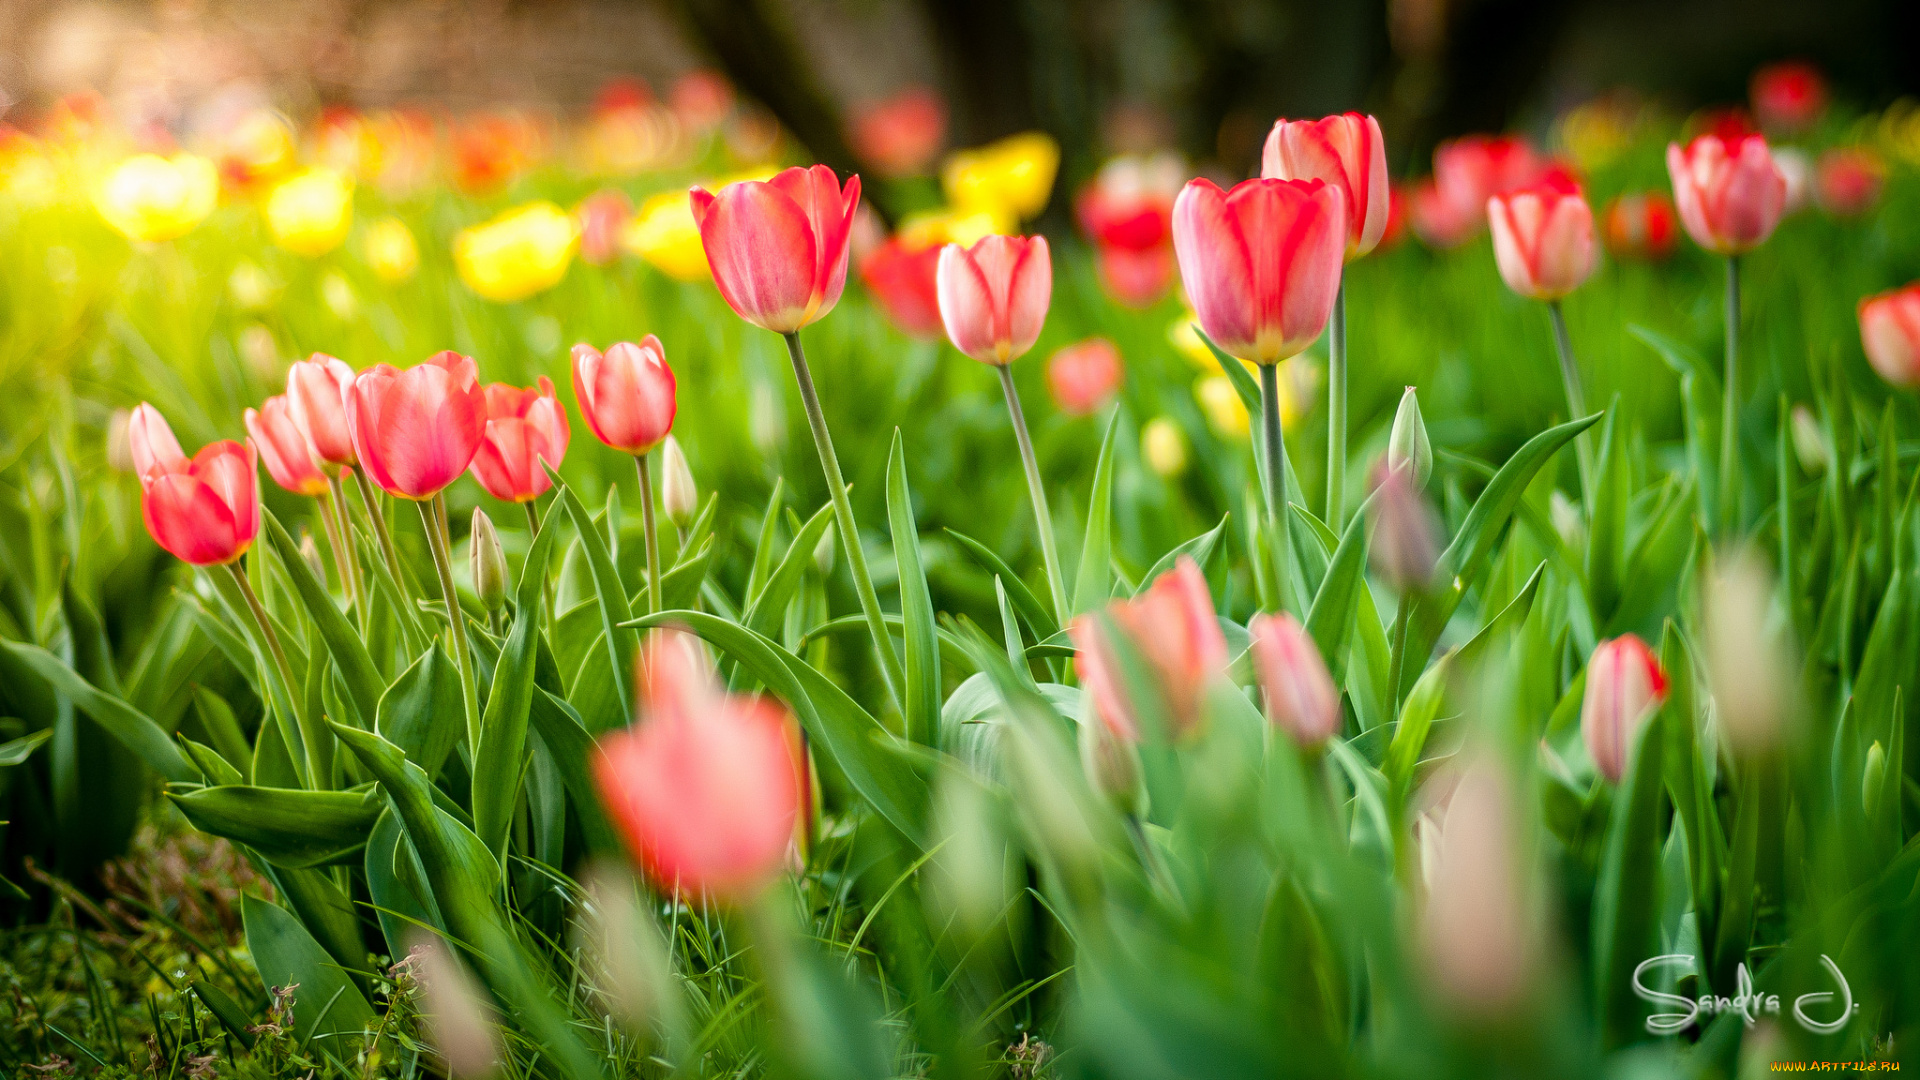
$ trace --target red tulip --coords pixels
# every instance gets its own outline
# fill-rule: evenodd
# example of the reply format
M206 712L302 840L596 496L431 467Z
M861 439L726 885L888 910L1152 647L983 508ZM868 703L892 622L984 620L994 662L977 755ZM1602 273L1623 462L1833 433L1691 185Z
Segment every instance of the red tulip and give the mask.
M1750 96L1754 112L1767 130L1787 134L1805 130L1818 121L1827 104L1826 80L1813 65L1798 60L1765 65L1754 73L1750 87Z
M640 866L658 890L683 898L706 897L728 901L747 901L781 873L806 796L805 769L791 715L771 699L727 693L716 684L699 643L678 631L659 631L650 639L639 667L639 724L602 738L593 771L608 812Z
M1207 681L1225 672L1228 662L1227 649L1205 578L1191 558L1182 555L1174 569L1158 577L1146 591L1129 600L1110 602L1105 612L1149 664L1156 679L1174 739L1193 731L1199 722L1201 701ZM1122 674L1114 670L1115 658L1101 622L1092 615L1080 615L1069 626L1069 636L1076 651L1075 670L1086 692L1091 694L1098 715L1114 734L1129 741L1138 741L1142 734L1133 704L1125 690Z
M1091 338L1056 351L1048 360L1047 381L1056 405L1064 412L1073 415L1092 414L1116 392L1122 377L1122 361L1118 349L1106 338Z
M1475 230L1484 216L1487 200L1496 195L1537 182L1548 165L1524 139L1511 136L1472 135L1441 143L1434 151L1434 179L1438 192L1459 213L1475 220Z
M1582 732L1590 754L1603 776L1617 784L1622 776L1635 734L1665 697L1668 680L1658 660L1643 640L1630 633L1598 643L1588 663L1581 713Z
M355 378L352 368L336 358L316 352L308 360L295 362L289 369L286 394L292 417L308 442L313 457L324 463L336 466L353 466L358 462L347 417L346 401Z
M478 383L475 361L453 351L444 351L405 371L381 363L357 375L347 398L347 414L356 452L367 476L382 489L395 496L418 501L427 500L455 481L468 468L484 437L488 412L486 396Z
M850 178L843 189L829 167L819 164L809 168L789 168L768 181L743 181L728 185L717 195L695 186L689 196L706 255L719 290L737 315L754 324L779 333L791 333L821 318L833 308L844 287L848 261L848 240L860 190L859 176Z
M941 251L937 273L937 290L942 321L954 346L972 358L991 365L1004 366L1031 349L1042 328L1051 298L1052 274L1048 246L1044 237L1012 237L993 235L982 238L970 248L948 243Z
M647 454L668 436L676 413L676 381L657 336L649 334L637 345L624 341L609 347L604 354L586 344L577 344L572 349L574 387L578 404L595 436L608 446L632 455Z
M907 335L924 340L937 340L945 330L940 315L936 280L941 248L937 245L914 247L896 235L881 243L860 262L861 279L891 321Z
M259 410L245 409L243 417L248 433L269 474L278 485L295 494L316 496L328 490L328 479L315 462L306 438L295 422L286 396L273 396L264 401Z
M193 459L143 475L142 514L149 533L161 547L182 560L197 566L228 564L240 558L258 535L260 520L254 450L230 439L208 444Z
M1786 205L1786 178L1773 161L1764 137L1751 135L1730 141L1712 133L1696 137L1686 148L1669 143L1667 157L1679 219L1696 243L1715 254L1734 255L1749 251L1767 239L1777 225Z
M1427 247L1436 250L1446 250L1459 246L1475 234L1483 220L1484 206L1476 210L1467 208L1443 195L1435 181L1429 179L1415 185L1409 197L1409 219L1412 230Z
M1321 181L1247 180L1225 193L1206 178L1189 182L1174 206L1174 236L1183 282L1201 328L1228 354L1267 365L1298 354L1319 337L1327 322L1339 285L1348 231L1344 198L1339 189Z
M590 265L604 265L612 262L620 255L622 230L632 215L632 205L626 194L616 189L602 189L589 196L576 207L574 214L580 230L579 251L581 259Z
M545 492L552 483L541 463L557 469L565 458L570 432L564 409L556 400L554 384L543 374L536 388L524 389L503 384L489 384L485 389L487 416L484 438L469 467L475 478L490 495L508 502L527 502Z
M1379 243L1387 227L1390 197L1384 143L1377 121L1372 117L1350 112L1313 121L1277 121L1264 146L1262 177L1285 180L1319 179L1342 190L1348 209L1348 232L1345 258L1350 261L1370 253Z
M1175 268L1172 246L1172 207L1180 186L1181 167L1178 159L1165 155L1148 159L1121 157L1108 162L1075 200L1078 217L1095 250L1096 268L1102 286L1124 305L1140 309L1155 303L1170 286Z
M1608 206L1604 214L1604 235L1608 249L1617 257L1650 260L1663 260L1672 254L1677 242L1677 220L1671 199L1663 192L1649 191L1618 196Z
M1388 214L1385 229L1376 250L1387 250L1397 245L1404 236L1408 228L1407 198L1405 185L1394 183L1389 186Z
M143 482L152 473L175 471L186 466L187 460L178 441L164 418L153 406L144 402L133 409L128 421L127 434L129 450L135 473Z
M871 163L883 177L900 177L922 175L940 151L946 135L947 113L945 105L938 95L926 87L911 87L885 100L860 110L851 124L850 143L863 161Z
M1254 667L1265 696L1269 719L1303 746L1318 746L1338 731L1341 721L1340 696L1315 642L1290 614L1256 614L1249 626Z
M1165 295L1172 282L1177 267L1173 247L1169 244L1141 251L1109 246L1095 248L1095 269L1100 284L1113 298L1126 307L1140 309L1150 307Z
M1487 208L1498 266L1504 280L1516 293L1533 299L1552 300L1565 296L1584 282L1594 269L1596 253L1592 210L1576 186L1558 178L1490 197Z
M1890 384L1903 387L1920 387L1920 281L1864 299L1858 304L1858 318L1864 350L1874 369Z
M1818 162L1814 186L1815 198L1822 209L1834 217L1856 217L1869 211L1878 200L1886 177L1886 165L1877 153L1863 146L1833 148L1822 154Z

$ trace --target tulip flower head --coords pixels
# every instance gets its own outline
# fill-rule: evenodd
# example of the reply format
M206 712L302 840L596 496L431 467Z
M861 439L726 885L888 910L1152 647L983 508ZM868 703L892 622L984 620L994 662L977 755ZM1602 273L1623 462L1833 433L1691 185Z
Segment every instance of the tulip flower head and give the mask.
M1518 831L1514 784L1495 754L1481 747L1462 753L1444 806L1428 813L1420 822L1423 879L1427 888L1416 913L1417 944L1434 1000L1448 1012L1481 1022L1511 1013L1524 999L1540 961L1542 931L1526 890L1527 869Z
M656 888L671 895L739 902L750 899L782 872L807 793L796 730L788 711L768 698L730 694L716 684L704 651L692 636L671 630L657 632L648 642L640 669L638 725L603 738L592 767L603 801L633 856Z
M1679 218L1689 234L1699 246L1720 255L1737 255L1755 248L1770 236L1787 207L1787 181L1761 136L1748 134L1731 140L1710 132L1697 137L1683 149L1678 143L1668 145L1667 158Z
M132 410L127 423L128 450L134 473L143 481L156 472L177 471L187 465L187 458L164 417L150 404L143 402Z
M468 469L484 438L488 416L487 397L478 382L476 364L471 358L446 350L405 371L382 363L358 374L346 396L348 424L359 461L367 477L391 495L417 501L431 499Z
M1826 107L1828 97L1826 81L1817 68L1803 61L1785 61L1764 66L1754 72L1750 87L1750 98L1754 113L1766 130L1782 134L1793 134L1810 128L1819 120Z
M1091 338L1058 350L1047 360L1047 382L1056 406L1069 415L1084 416L1095 412L1110 399L1117 390L1122 378L1122 360L1119 352L1112 342L1104 338Z
M1887 174L1886 163L1875 151L1863 146L1833 148L1822 154L1817 163L1814 180L1814 198L1823 211L1834 217L1851 218L1866 214L1878 202Z
M1434 179L1441 196L1479 220L1489 198L1539 181L1549 166L1526 140L1512 136L1471 135L1442 143L1434 150Z
M1097 274L1103 287L1124 306L1146 308L1165 294L1176 268L1172 242L1172 210L1185 168L1179 158L1164 154L1146 158L1120 157L1106 163L1076 199L1076 213L1095 250Z
M1587 667L1581 715L1582 734L1596 767L1611 783L1621 782L1636 734L1667 696L1668 679L1658 660L1646 643L1633 634L1602 641L1595 649Z
M145 153L128 159L113 169L94 196L95 206L107 223L132 240L152 243L173 239L188 233L214 209L220 184L212 161L188 153L167 158Z
M595 192L580 203L574 212L580 237L580 253L582 260L590 265L600 266L611 262L618 256L622 232L632 214L632 203L622 191L609 188Z
M1532 299L1553 300L1564 297L1584 282L1594 269L1596 254L1592 210L1576 186L1558 178L1489 197L1487 208L1498 266L1504 280L1516 293Z
M1440 554L1438 523L1416 484L1415 471L1411 466L1393 467L1383 460L1373 477L1373 534L1368 555L1378 571L1401 591L1424 589L1432 579Z
M921 340L937 340L944 330L939 308L937 276L942 246L911 247L902 236L889 238L861 260L859 273L862 281L894 325L908 335Z
M922 175L939 152L946 136L947 110L941 98L930 89L922 86L908 88L887 99L862 108L853 119L849 141L863 161L871 163L883 177L904 177Z
M508 502L529 502L552 486L544 465L557 469L564 461L569 439L569 429L564 408L558 403L553 382L543 374L535 388L524 389L503 384L489 384L485 389L487 416L484 437L469 466L474 477L489 494Z
M1299 353L1320 336L1328 320L1338 290L1348 234L1344 197L1338 188L1317 180L1252 179L1224 192L1206 178L1188 182L1174 206L1173 234L1183 281L1201 329L1226 353L1261 364L1273 364Z
M965 210L984 210L1022 221L1038 215L1048 203L1059 166L1060 149L1053 137L1041 132L1028 132L1007 137L989 145L952 154L942 168L942 185L950 203Z
M352 222L352 180L343 173L327 168L314 168L296 174L275 186L265 204L265 217L275 242L284 249L309 258L315 258L336 248L345 238Z
M246 409L242 417L254 447L272 479L285 490L305 496L316 496L329 490L327 478L315 460L305 436L293 416L288 398L277 394L263 402L259 410Z
M683 528L692 522L698 511L698 489L683 450L672 435L668 435L662 445L662 466L661 505L669 520Z
M1040 334L1051 298L1052 270L1046 238L995 236L984 237L968 249L952 243L942 249L937 274L937 288L943 325L955 347L972 358L994 366L1004 366L1030 350Z
M1720 555L1703 585L1701 602L1705 667L1719 729L1736 754L1747 755L1769 752L1786 740L1796 692L1790 672L1798 669L1773 615L1774 581L1763 560L1748 548Z
M1434 250L1448 250L1459 246L1474 236L1483 220L1484 208L1468 208L1443 194L1435 181L1429 179L1414 185L1408 197L1408 212L1410 227L1423 244Z
M411 230L398 217L389 217L376 222L368 228L363 240L363 254L369 266L380 280L388 284L398 284L409 280L418 269L419 256L417 244Z
M1617 257L1654 261L1663 260L1671 255L1677 243L1678 225L1672 200L1663 192L1648 191L1618 196L1609 203L1603 215L1603 232L1607 248Z
M1920 282L1913 282L1901 288L1860 300L1857 310L1863 347L1867 357L1876 372L1890 384L1905 388L1920 387Z
M294 362L288 369L286 397L293 420L307 440L311 455L320 462L334 466L352 466L358 462L347 417L347 402L355 377L353 370L343 361L322 353L314 353L308 360Z
M692 282L711 280L711 274L688 196L680 191L667 191L655 195L644 201L622 230L620 243L649 264L677 281Z
M1250 622L1252 660L1266 700L1269 719L1305 748L1322 744L1339 729L1341 721L1340 696L1315 642L1291 615L1259 613Z
M1145 660L1158 686L1160 711L1170 729L1163 734L1174 741L1198 728L1200 705L1207 682L1227 669L1227 648L1204 575L1190 557L1182 556L1176 565L1135 598L1110 602L1103 617L1089 614L1075 617L1068 630L1075 652L1075 671L1093 700L1100 719L1125 741L1138 742L1143 736L1136 704L1129 696L1114 644L1108 639L1109 629L1125 635L1133 652Z
M1281 180L1319 179L1342 190L1348 210L1347 262L1368 254L1379 244L1387 227L1390 199L1384 142L1376 119L1352 112L1313 121L1277 121L1265 142L1261 176Z
M579 234L573 217L551 202L539 201L512 209L483 224L462 230L454 239L454 262L464 284L489 301L506 302L521 300L555 286L564 277L578 246Z
M849 238L860 191L859 177L851 177L843 187L828 166L787 169L767 181L745 181L726 186L717 195L695 186L689 196L703 248L721 294L738 315L749 322L778 333L792 333L826 315L837 302L844 287L849 257Z
M245 553L258 535L260 523L255 457L252 447L228 440L208 444L190 460L175 461L142 475L142 513L148 532L162 548L195 567L233 563Z
M647 335L638 344L618 342L603 353L584 343L575 345L572 351L574 388L581 411L598 440L610 447L635 456L648 453L669 435L676 412L676 381L657 336Z
M1142 456L1156 475L1171 479L1184 473L1188 464L1187 438L1177 422L1168 417L1160 416L1152 419L1142 428Z

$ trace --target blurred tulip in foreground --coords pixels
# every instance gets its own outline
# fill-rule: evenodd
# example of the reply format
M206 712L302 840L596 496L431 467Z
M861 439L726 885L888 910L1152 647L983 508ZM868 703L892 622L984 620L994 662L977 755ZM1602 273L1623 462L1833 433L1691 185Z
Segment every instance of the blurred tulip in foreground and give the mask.
M416 501L428 500L466 472L484 438L488 416L487 396L479 384L474 360L451 351L444 351L404 371L382 363L359 373L347 395L347 415L357 457L368 479L391 495Z
M944 103L935 92L924 86L908 87L885 100L867 106L858 111L851 124L850 141L857 154L886 178L922 175L939 152L946 135L947 111Z
M1796 403L1790 411L1790 436L1796 457L1803 471L1810 476L1822 475L1831 462L1831 455L1823 428L1809 407L1803 403Z
M368 228L363 240L364 257L375 275L387 284L397 284L410 279L418 269L418 248L411 230L398 217L388 217L376 222Z
M778 333L792 333L831 312L843 291L848 264L849 234L861 187L857 175L842 186L831 169L824 165L784 170L768 181L745 181L729 185L716 194L696 186L689 197L708 263L721 294L741 319Z
M1607 205L1603 218L1603 233L1608 250L1619 258L1658 261L1669 257L1676 247L1678 232L1677 218L1672 201L1664 192L1646 191L1617 196Z
M1789 216L1804 210L1813 202L1816 179L1816 164L1807 152L1797 147L1771 148L1774 164L1780 171L1786 183L1783 216Z
M1803 61L1785 61L1764 66L1755 71L1750 84L1750 97L1754 114L1766 130L1781 134L1791 134L1806 130L1819 120L1827 105L1826 81L1817 68Z
M164 417L150 404L143 402L132 410L127 423L127 436L130 458L135 474L144 481L155 472L173 471L186 465L187 459L178 441Z
M244 423L254 446L272 479L285 490L305 496L315 496L328 491L328 479L316 463L309 445L292 414L289 400L284 396L276 395L265 400L258 411L249 407L243 414Z
M542 463L557 470L564 460L570 436L565 410L556 399L554 383L542 374L535 388L520 388L498 383L485 387L487 414L484 437L469 466L479 485L496 498L513 502L527 502L548 490L552 483Z
M1100 719L1119 737L1137 743L1143 735L1135 704L1126 691L1124 674L1116 669L1118 657L1107 636L1109 626L1126 635L1132 649L1148 663L1157 686L1164 717L1171 728L1162 735L1175 740L1194 731L1200 720L1200 706L1207 682L1227 669L1227 648L1204 575L1192 558L1184 556L1135 598L1110 602L1102 615L1085 614L1074 617L1068 629L1075 652L1075 671L1093 700Z
M1057 350L1049 357L1047 365L1047 382L1055 403L1062 411L1071 415L1089 415L1106 403L1118 389L1122 378L1122 360L1117 347L1106 338L1092 338Z
M1536 300L1554 300L1566 296L1586 280L1595 266L1596 251L1591 208L1575 186L1557 179L1491 196L1487 205L1498 267L1505 282L1518 294Z
M1797 669L1771 617L1774 582L1759 555L1742 548L1717 557L1703 590L1704 654L1708 685L1716 706L1715 715L1722 735L1737 753L1752 754L1766 752L1783 742L1795 692L1791 673Z
M1582 732L1590 755L1602 775L1611 782L1619 784L1631 754L1637 733L1666 697L1668 680L1656 656L1643 640L1630 633L1619 637L1600 642L1589 659L1580 717Z
M1750 134L1731 141L1713 133L1698 136L1683 149L1678 143L1669 143L1667 157L1679 219L1696 243L1715 254L1736 255L1754 249L1772 234L1786 207L1787 183L1762 137Z
M1258 613L1249 624L1252 663L1264 694L1269 719L1304 747L1316 747L1340 729L1341 717L1340 694L1313 639L1290 614Z
M662 892L685 898L704 897L736 902L748 900L782 872L806 794L797 733L788 711L769 698L730 694L716 684L702 648L690 634L659 630L648 640L640 669L638 724L603 738L592 768L610 817L648 878Z
M1857 313L1864 351L1876 372L1892 385L1908 388L1920 386L1920 282L1914 282L1900 288L1862 299L1858 304Z
M937 274L937 289L943 325L954 346L970 357L993 366L1004 366L1030 350L1042 329L1051 297L1052 265L1045 237L987 236L968 248L952 243L942 249Z
M157 242L176 238L190 231L214 210L219 184L214 164L205 158L183 153L169 158L151 154L137 155L118 164L94 194L94 204L106 222L131 239L146 242Z
M1374 117L1349 112L1317 120L1277 121L1265 142L1261 176L1281 180L1319 179L1340 189L1346 200L1348 230L1345 258L1350 261L1368 254L1379 244L1386 228L1391 203L1383 137Z
M1456 758L1457 779L1435 826L1432 817L1421 819L1423 874L1427 888L1416 914L1417 946L1435 1002L1450 1013L1479 1022L1494 1020L1520 1006L1532 982L1542 947L1537 919L1530 910L1525 890L1528 873L1520 841L1512 780L1492 752L1476 747Z
M500 1054L499 1042L484 991L453 952L451 945L420 930L410 934L412 943L408 958L420 990L420 1011L425 1040L439 1056L451 1080L477 1080L494 1074Z
M197 566L228 564L240 558L259 534L260 522L255 457L252 448L229 439L208 444L189 461L143 475L142 512L148 532L161 547L187 563Z
M669 435L676 412L676 381L657 336L647 335L639 343L621 342L609 347L604 354L583 342L572 349L574 387L580 410L598 439L610 447L635 456L648 453Z
M333 250L344 240L352 222L352 180L343 173L327 168L312 168L296 174L276 185L266 200L265 217L275 242L281 247L298 255L314 258Z
M1819 157L1814 180L1814 197L1821 209L1830 215L1842 218L1858 217L1870 211L1878 201L1887 175L1887 164L1875 151L1863 146L1831 148Z
M984 147L958 151L949 156L941 171L942 186L951 204L966 209L983 209L1023 220L1037 216L1048 203L1060 161L1059 144L1050 136L1041 132L1028 132L1007 137Z
M677 525L683 527L691 523L698 511L698 490L683 450L672 435L668 435L662 445L661 469L662 475L661 503L666 516Z
M1189 182L1175 204L1173 231L1182 277L1201 329L1226 353L1262 364L1273 364L1299 353L1320 336L1327 323L1340 282L1347 235L1345 201L1339 189L1318 181L1248 180L1225 192L1206 179Z
M358 462L348 421L346 401L356 374L345 362L317 351L309 359L293 363L288 370L286 396L293 419L305 437L313 457L320 462L336 466L352 466Z
M1154 417L1142 429L1142 455L1151 469L1162 478L1174 478L1184 473L1188 464L1187 441L1178 424L1169 417Z
M1383 462L1374 475L1374 523L1369 555L1377 570L1401 591L1424 589L1431 581L1440 552L1437 522L1415 483L1414 471L1408 467L1394 468Z
M573 218L551 202L537 201L508 211L485 223L462 230L454 239L454 259L461 279L473 291L490 300L504 303L523 299L557 285L565 275L580 238Z

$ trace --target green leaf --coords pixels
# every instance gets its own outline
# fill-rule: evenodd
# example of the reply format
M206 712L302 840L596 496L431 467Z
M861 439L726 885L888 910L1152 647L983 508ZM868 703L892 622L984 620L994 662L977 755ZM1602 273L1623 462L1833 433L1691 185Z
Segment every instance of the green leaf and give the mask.
M83 678L57 656L38 646L22 642L0 640L0 647L22 662L60 693L65 695L150 767L170 782L196 782L200 774L175 743L169 733L147 715L118 697L100 690Z
M1369 520L1368 507L1372 500L1370 495L1347 525L1308 611L1305 628L1318 646L1336 686L1345 684L1350 638L1356 618L1361 592L1365 589L1364 572L1368 546L1365 523ZM1301 508L1294 505L1293 510L1300 514Z
M1409 693L1402 707L1382 768L1398 801L1403 801L1411 789L1415 770L1443 700L1452 658L1450 654L1427 668Z
M622 850L619 839L605 815L593 777L596 744L577 715L567 703L542 689L536 688L529 714L531 726L552 756L574 808L589 848L597 853L612 854Z
M898 572L898 581L905 634L905 665L906 681L903 708L908 738L923 745L933 745L937 738L942 692L939 651L934 610L926 580L906 472L901 431L896 427L889 455L886 484L889 521Z
M447 755L464 736L464 706L457 667L436 639L404 673L389 687L376 708L376 730L431 777L437 776Z
M741 621L757 633L771 635L778 620L784 614L795 589L803 578L805 569L812 563L813 553L823 534L833 523L833 503L829 501L821 506L796 533L776 567L769 572L754 595Z
M217 750L234 768L244 770L249 767L253 755L237 720L225 699L203 686L196 685L192 688L194 707L201 724Z
M1617 405L1607 410L1588 528L1588 544L1584 569L1590 606L1597 623L1603 626L1617 609L1625 560L1627 503L1630 497L1625 433L1616 421L1619 415Z
M247 779L241 771L211 748L180 735L180 744L187 755L202 773L208 786L235 785L247 785Z
M1043 641L1057 635L1061 629L1056 620L1017 574L993 551L978 541L948 527L946 532L983 570L1001 580L1015 609L1026 623L1035 639Z
M169 799L197 829L249 846L276 865L298 869L337 863L361 849L383 806L376 793L369 791L316 791L247 786L213 786L182 794L168 793Z
M1603 1036L1609 1046L1625 1045L1646 1035L1640 1021L1645 1008L1634 991L1634 971L1641 962L1659 953L1658 926L1662 834L1661 807L1665 792L1664 755L1668 742L1665 727L1672 717L1663 709L1643 728L1614 800L1602 864L1593 900L1593 988Z
M1136 595L1146 589L1154 580L1174 567L1181 556L1190 556L1203 571L1207 568L1221 538L1224 534L1231 517L1229 511L1213 529L1185 541L1168 551L1143 575L1134 591Z
M336 1035L354 1035L371 1027L375 1012L362 994L293 915L277 906L247 894L242 897L242 917L248 949L263 982L270 987L298 986L294 994L293 1033L304 1044L336 1053L347 1053L347 1043L313 1042Z
M29 756L52 736L54 729L46 728L11 740L0 744L0 767L17 766L26 761Z
M417 867L417 859L409 845L399 818L389 808L384 808L370 834L365 851L364 872L370 901L386 942L389 956L405 956L410 936L428 928L444 931L439 915L431 908L431 896L424 898L404 880L397 868L404 859L410 867Z
M508 835L525 768L528 714L533 694L545 575L557 526L558 511L550 507L525 564L533 572L523 572L515 595L515 619L494 671L492 685L481 721L479 746L473 751L471 801L477 834L501 862L505 860Z
M583 551L588 561L598 597L604 642L610 663L612 684L620 704L622 716L631 720L632 696L627 672L636 642L634 631L623 627L633 616L614 564L602 537L593 524L592 518L571 491L549 467L549 472L553 477L557 500L571 516Z
M189 986L193 992L233 1038L250 1050L254 1044L255 1038L251 1030L253 1025L245 1010L226 993L205 979L195 979Z
M290 536L270 511L263 509L262 513L266 533L309 616L317 628L359 714L359 725L374 716L383 688L383 680L358 632L336 606L323 584L316 579Z
M1076 576L1074 607L1075 612L1088 611L1105 604L1111 595L1112 528L1111 507L1114 476L1114 439L1118 417L1117 412L1108 422L1097 461L1087 519L1085 535Z
M777 528L783 503L784 477L776 476L773 490L764 513L750 568L745 598L749 608L754 604L771 570L777 539Z

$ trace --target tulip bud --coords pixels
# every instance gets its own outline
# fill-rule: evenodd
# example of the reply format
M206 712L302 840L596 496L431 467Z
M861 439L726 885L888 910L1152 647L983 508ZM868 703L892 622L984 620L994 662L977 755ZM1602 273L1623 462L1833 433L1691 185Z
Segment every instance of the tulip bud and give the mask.
M1424 489L1432 472L1432 449L1420 410L1415 387L1406 386L1393 422L1387 454L1388 467L1396 471L1411 465L1414 487Z
M1789 674L1794 669L1785 648L1769 625L1773 587L1769 572L1754 554L1743 549L1718 558L1707 583L1703 603L1706 669L1720 728L1734 751L1752 754L1770 749L1782 739L1793 692Z
M1426 848L1432 859L1424 866L1428 888L1416 921L1419 948L1435 1000L1448 1011L1478 1022L1505 1015L1524 1001L1540 954L1539 929L1525 894L1526 868L1516 833L1513 784L1496 758L1484 751L1474 751L1464 762L1437 829Z
M506 561L496 530L488 515L477 506L473 512L470 533L470 572L474 591L490 614L498 611L504 603L508 586Z
M378 278L389 284L399 284L411 278L418 269L418 249L414 236L405 223L395 216L378 221L368 229L363 241L365 260Z
M1549 494L1549 516L1556 533L1571 550L1579 551L1585 548L1585 528L1580 509L1563 493L1557 489Z
M1111 726L1089 712L1079 723L1079 750L1082 768L1093 790L1104 797L1124 815L1139 812L1142 793L1142 767L1135 744L1119 736Z
M316 579L322 582L327 581L327 573L324 560L312 533L303 533L298 549L300 556Z
M1796 404L1791 411L1789 428L1795 454L1803 470L1810 476L1817 476L1824 473L1831 459L1822 428L1810 409L1805 404Z
M1415 486L1408 470L1383 467L1376 470L1374 502L1374 532L1369 554L1377 570L1399 590L1424 589L1432 578L1439 555L1437 528L1432 512Z
M1621 780L1636 734L1667 695L1667 677L1647 644L1631 633L1599 643L1588 664L1581 714L1582 731L1591 757L1602 774L1613 784Z
M1341 727L1340 696L1315 642L1290 614L1256 614L1249 627L1252 635L1251 653L1255 670L1265 696L1269 719L1303 747L1319 747Z
M1162 416L1153 418L1145 425L1142 435L1142 453L1150 468L1159 476L1170 479L1183 474L1188 464L1186 439L1178 424L1170 418Z
M662 503L666 516L677 526L685 527L691 522L698 509L698 490L684 454L675 438L669 434L662 445Z
M1876 739L1871 745L1866 756L1862 785L1863 795L1863 809L1870 817L1876 813L1884 787L1886 772L1886 754L1880 742Z
M1895 290L1862 299L1856 308L1863 347L1869 362L1880 376L1894 386L1906 388L1920 386L1920 281Z
M838 547L837 523L829 522L812 552L815 565L822 577L830 577L834 570Z
M498 1043L482 990L446 944L423 934L415 938L411 950L421 991L421 1013L427 1041L443 1060L449 1075L457 1080L486 1076L493 1072L499 1055Z

